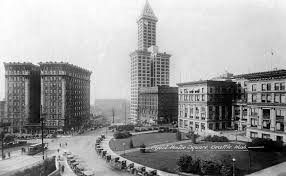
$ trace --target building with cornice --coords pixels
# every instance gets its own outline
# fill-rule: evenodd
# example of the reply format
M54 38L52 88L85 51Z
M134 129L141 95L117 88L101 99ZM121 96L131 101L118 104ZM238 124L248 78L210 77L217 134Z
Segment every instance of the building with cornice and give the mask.
M40 123L40 67L31 63L14 63L4 63L5 71L5 99L6 103L5 110L6 113L3 119L6 122L10 124L8 131L12 133L26 133L28 132L25 127L31 124Z
M90 80L91 72L87 70L71 64L63 62L46 62L44 63L40 62L41 76L41 104L42 108L41 115L45 120L45 129L48 133L68 131L71 130L78 130L88 121L90 113Z
M233 97L234 83L231 81L202 80L201 81L197 81L182 83L178 83L179 88L178 121L178 127L181 132L188 133L191 131L194 131L200 134L208 134L210 130L214 131L218 130L222 130L231 129L233 121L232 120L232 99Z
M241 87L241 91L239 88L232 108L237 108L235 114L238 121L238 130L246 130L246 136L252 138L269 138L273 140L282 141L286 142L286 87L285 89L286 81L286 70L273 70L275 71L260 72L247 74L237 75L233 77L237 82L237 88Z
M158 46L156 46L156 24L158 20L153 11L148 1L146 1L145 5L137 22L138 26L138 49L130 54L131 60L131 98L130 115L130 119L129 119L132 123L136 123L140 121L139 116L139 89L146 87L152 87L165 85L169 85L169 72L170 58L172 56L164 52L163 53L159 52Z

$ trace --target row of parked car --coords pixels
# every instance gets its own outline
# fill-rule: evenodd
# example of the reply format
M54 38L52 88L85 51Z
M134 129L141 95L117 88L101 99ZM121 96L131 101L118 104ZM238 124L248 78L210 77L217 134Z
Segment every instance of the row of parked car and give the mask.
M130 162L132 163L127 163L127 159L116 156L113 156L107 153L107 151L102 148L101 148L100 144L103 139L105 139L105 136L103 135L96 140L95 149L98 155L105 159L107 163L109 163L111 167L112 167L115 169L130 173L131 175L150 176L160 176L157 174L157 170L152 170L148 169L148 171L145 166L140 165Z
M177 128L173 127L163 127L165 126L157 127L153 127L149 126L151 127L136 127L134 128L135 132L140 132L147 131L158 130L158 132L175 132L173 133L177 132Z
M15 139L22 140L37 139L41 139L42 137L42 135L40 134L31 135L25 134L27 135L15 135ZM44 138L54 138L57 136L54 134L44 134Z

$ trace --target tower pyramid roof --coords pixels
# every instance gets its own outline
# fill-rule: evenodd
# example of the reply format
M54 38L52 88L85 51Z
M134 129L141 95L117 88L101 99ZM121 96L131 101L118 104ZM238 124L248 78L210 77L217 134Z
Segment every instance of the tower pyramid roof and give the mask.
M139 19L144 18L150 19L153 20L158 21L158 20L153 11L148 1L149 0L146 0L145 6L144 7L142 11L140 17L139 15Z

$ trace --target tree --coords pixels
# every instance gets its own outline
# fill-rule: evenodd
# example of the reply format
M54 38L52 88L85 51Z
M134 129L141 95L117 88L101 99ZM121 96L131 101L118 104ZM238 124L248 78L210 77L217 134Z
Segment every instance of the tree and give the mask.
M15 136L13 135L6 135L4 138L4 142L6 143L13 142L15 138Z
M129 146L130 148L134 148L133 141L134 140L130 139Z

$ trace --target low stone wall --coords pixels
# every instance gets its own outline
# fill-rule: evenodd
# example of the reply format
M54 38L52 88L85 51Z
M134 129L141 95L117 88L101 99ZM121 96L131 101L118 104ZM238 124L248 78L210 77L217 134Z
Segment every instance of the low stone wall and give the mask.
M57 166L59 166L58 161L58 156L55 157L55 162L56 170L49 174L48 176L60 176L61 175L60 172L60 168Z
M56 170L48 175L49 176L61 176L60 171L61 170L57 169Z
M109 162L111 166L117 168L116 165L117 167L116 163L120 165L120 162L125 161L126 161L126 165L124 168L120 167L120 170L128 172L132 174L136 174L137 172L141 173L141 175L147 174L149 176L176 176L179 174L175 174L166 172L149 167L136 163L121 156L120 156L111 150L109 146L109 141L113 138L111 137L106 140L105 137L99 137L96 142L96 145L95 145L98 155L102 156L102 158L106 159L106 163L107 162ZM114 162L115 157L116 158L119 158L118 161ZM151 174L151 172L154 172L155 170L156 174ZM109 158L108 160L106 156L110 156L110 160ZM145 171L141 171L143 167ZM129 167L131 165L134 167ZM136 133L139 134L141 133ZM103 153L104 151L104 155Z

